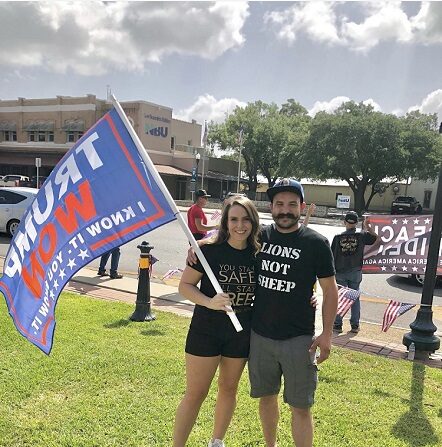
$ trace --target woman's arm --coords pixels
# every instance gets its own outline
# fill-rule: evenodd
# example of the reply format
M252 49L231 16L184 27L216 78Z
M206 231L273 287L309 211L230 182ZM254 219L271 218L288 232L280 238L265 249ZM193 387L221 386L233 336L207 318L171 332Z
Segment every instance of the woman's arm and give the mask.
M200 281L203 275L203 274L192 268L187 265L182 275L179 286L179 293L187 299L196 304L215 310L227 311L226 306L230 306L231 304L228 294L224 293L217 294L212 298L209 297L202 293L196 286Z

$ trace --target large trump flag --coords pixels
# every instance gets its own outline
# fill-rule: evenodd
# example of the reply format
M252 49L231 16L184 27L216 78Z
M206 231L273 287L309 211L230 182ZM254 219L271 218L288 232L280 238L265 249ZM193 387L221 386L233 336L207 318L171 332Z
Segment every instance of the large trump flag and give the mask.
M92 127L66 155L55 168L24 215L11 243L4 265L4 272L0 282L0 289L6 298L8 309L16 327L21 334L47 354L51 351L55 326L54 311L61 291L70 278L81 268L104 253L176 218L176 211L171 206L160 187L158 172L154 172L138 149L130 129L123 119L122 110L118 103L119 110L114 108Z

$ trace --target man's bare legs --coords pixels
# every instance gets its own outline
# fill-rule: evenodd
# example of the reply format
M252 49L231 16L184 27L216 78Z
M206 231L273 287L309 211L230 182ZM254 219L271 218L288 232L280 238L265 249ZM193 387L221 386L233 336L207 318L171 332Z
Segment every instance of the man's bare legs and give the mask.
M259 411L263 433L265 442L267 447L277 447L276 436L279 417L278 395L271 395L269 396L265 396L260 398L259 407Z
M296 447L312 447L313 443L313 420L310 409L298 408L290 407L291 409L292 416L291 420L292 436Z

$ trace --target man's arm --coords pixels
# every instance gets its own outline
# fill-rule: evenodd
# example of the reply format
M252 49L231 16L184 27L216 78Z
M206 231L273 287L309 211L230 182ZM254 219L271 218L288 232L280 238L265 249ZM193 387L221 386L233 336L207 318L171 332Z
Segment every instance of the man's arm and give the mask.
M201 218L195 218L195 220L194 220L196 228L201 232L205 232L210 230L218 228L218 226L217 224L213 225L208 225L203 223Z
M370 235L369 240L364 242L368 245L371 245L375 243L379 236L378 235L371 226L367 218L368 217L365 217L362 226L363 226L363 230L367 232L366 233Z
M310 352L315 352L318 347L320 350L320 355L318 359L318 364L324 361L329 357L331 348L331 339L334 321L336 316L338 300L338 291L334 275L333 277L319 278L319 282L323 292L322 318L323 320L323 331L314 341L310 349Z

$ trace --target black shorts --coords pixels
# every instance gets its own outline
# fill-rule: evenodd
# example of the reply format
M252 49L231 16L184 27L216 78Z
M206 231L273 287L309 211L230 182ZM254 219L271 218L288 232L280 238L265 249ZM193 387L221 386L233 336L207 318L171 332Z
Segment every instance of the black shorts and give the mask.
M250 346L250 320L251 312L245 312L237 315L244 330L237 333L228 316L223 312L211 311L195 312L186 340L185 352L192 355L203 357L207 357L220 356L232 358L248 358Z

